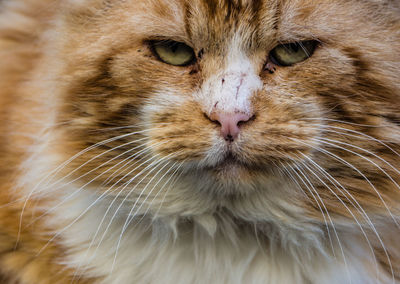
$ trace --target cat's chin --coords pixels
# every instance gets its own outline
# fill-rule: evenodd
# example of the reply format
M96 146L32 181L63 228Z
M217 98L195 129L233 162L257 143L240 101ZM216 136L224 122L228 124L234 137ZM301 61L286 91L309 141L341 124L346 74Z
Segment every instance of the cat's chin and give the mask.
M204 168L204 169L213 180L220 185L218 186L225 188L234 189L237 191L247 190L251 188L257 178L261 173L259 168L245 163L235 158L231 155L227 155L222 161L213 166L208 166ZM265 172L265 169L262 171Z

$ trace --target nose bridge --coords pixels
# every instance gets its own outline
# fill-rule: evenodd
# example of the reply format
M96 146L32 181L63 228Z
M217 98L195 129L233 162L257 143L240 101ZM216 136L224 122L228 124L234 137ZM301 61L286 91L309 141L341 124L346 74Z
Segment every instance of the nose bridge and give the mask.
M210 105L208 109L209 113L216 111L226 113L243 113L251 116L253 109L251 103L251 98L257 90L261 89L262 83L259 77L255 72L253 66L248 58L243 58L237 57L224 67L222 71L209 80L208 94L206 95Z
M239 99L239 95L242 94L240 90L243 84L246 84L247 76L247 74L239 70L237 71L231 71L227 70L229 71L222 73L220 78L222 87L222 92L223 92L227 93L224 95L232 97L230 98L235 100Z

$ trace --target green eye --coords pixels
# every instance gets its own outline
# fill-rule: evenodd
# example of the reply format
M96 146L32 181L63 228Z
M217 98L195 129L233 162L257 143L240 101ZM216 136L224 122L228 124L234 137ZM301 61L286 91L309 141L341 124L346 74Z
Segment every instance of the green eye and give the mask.
M194 61L195 55L193 49L184 43L169 40L167 41L156 41L152 43L153 50L160 60L168 64L178 66L183 66L188 65Z
M270 57L273 62L274 63L281 66L290 66L296 63L302 62L310 57L313 53L315 49L316 45L316 41L303 41L299 42L277 45L270 53Z

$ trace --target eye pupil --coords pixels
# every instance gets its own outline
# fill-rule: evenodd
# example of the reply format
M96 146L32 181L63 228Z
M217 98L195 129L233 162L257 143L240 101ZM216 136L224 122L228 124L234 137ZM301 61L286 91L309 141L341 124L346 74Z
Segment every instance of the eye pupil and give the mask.
M172 43L170 48L172 49L170 50L174 53L176 53L176 52L178 49L179 48L178 43Z
M297 43L290 43L289 45L289 49L295 52L298 52L299 50L299 44Z

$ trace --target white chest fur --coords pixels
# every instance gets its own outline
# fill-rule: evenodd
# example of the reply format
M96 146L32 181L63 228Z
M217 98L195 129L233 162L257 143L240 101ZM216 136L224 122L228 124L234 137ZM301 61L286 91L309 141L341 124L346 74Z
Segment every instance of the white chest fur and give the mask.
M94 197L86 193L79 193L79 198L66 202L49 221L51 225L72 223L74 224L60 229L61 236L66 246L71 247L67 264L76 270L78 274L83 273L87 275L104 277L102 283L113 284L138 283L267 283L275 284L312 283L340 284L345 283L363 284L374 283L391 283L391 279L382 279L382 274L377 278L377 271L369 253L356 238L344 234L340 237L342 250L335 241L334 244L336 257L323 253L320 249L311 247L307 244L287 242L284 248L277 238L279 234L272 232L268 242L250 230L234 231L239 229L227 226L223 230L232 230L232 232L216 233L212 237L200 226L190 221L183 225L179 232L173 230L176 225L168 224L168 220L153 221L150 226L143 221L138 225L133 224L126 230L121 239L121 233L125 220L124 214L114 216L114 220L109 226L109 216L102 220L108 204L99 202L82 216L78 216L93 202Z

